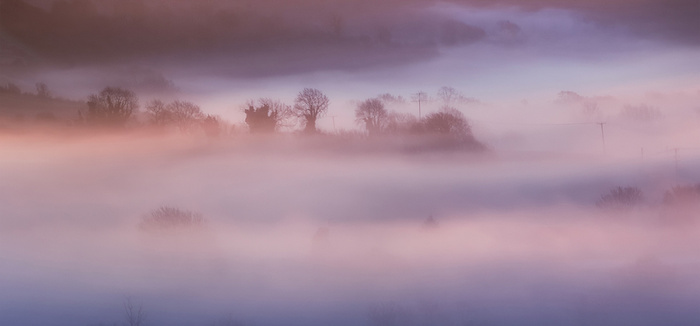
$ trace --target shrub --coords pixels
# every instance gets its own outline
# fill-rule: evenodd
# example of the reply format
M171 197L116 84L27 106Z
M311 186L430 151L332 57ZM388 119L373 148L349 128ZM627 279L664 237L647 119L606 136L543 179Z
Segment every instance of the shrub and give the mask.
M601 198L597 201L596 205L601 208L610 209L627 209L644 204L644 199L642 191L636 187L617 187L612 189L606 194L601 196Z
M142 219L140 226L146 230L167 230L200 227L204 225L204 219L201 214L186 210L167 206L164 206L152 211Z
M700 183L695 185L675 186L669 190L665 193L663 201L665 205L673 206L676 205L687 205L700 204Z

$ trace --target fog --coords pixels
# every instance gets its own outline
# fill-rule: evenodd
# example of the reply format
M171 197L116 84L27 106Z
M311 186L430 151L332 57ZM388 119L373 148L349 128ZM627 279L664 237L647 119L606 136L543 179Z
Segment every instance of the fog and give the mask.
M654 325L662 323L689 325L699 322L694 303L700 298L697 209L681 212L667 208L660 199L672 186L698 183L698 153L687 152L677 168L667 155L642 159L584 152L554 155L525 155L515 152L405 152L379 151L331 141L282 136L273 139L241 137L217 141L181 136L109 135L86 137L3 136L0 197L1 323L28 325L125 325L125 301L146 311L146 325L507 325L540 324ZM205 224L173 229L144 229L143 220L162 205L201 213ZM647 203L630 210L605 210L595 203L614 186L638 186L644 193Z
M172 326L295 325L384 326L457 325L699 325L700 269L697 252L700 241L700 77L700 6L697 0L564 1L560 0L322 0L167 0L0 0L0 325ZM312 120L275 120L268 134L258 134L245 112L250 101L268 98L290 106L305 87L327 95L330 104L318 118L316 130L300 131ZM362 102L377 97L398 125L375 134L356 111ZM108 88L134 105L127 114L101 120L99 93ZM189 105L192 115L160 125L155 112L146 108L156 99L173 115L172 100ZM445 111L464 128L437 136L427 129L426 115ZM447 86L454 92L448 100L437 94Z

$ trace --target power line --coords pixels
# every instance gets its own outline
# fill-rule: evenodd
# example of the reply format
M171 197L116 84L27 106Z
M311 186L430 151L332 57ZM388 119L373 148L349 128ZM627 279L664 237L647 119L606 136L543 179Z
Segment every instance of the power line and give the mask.
M533 123L521 122L499 121L489 121L477 119L473 119L469 118L468 120L480 123L489 124L513 125L523 125L542 126L546 126L550 125L555 126L578 125L588 125L601 124L597 122L578 122L556 123Z
M420 121L422 117L421 108L421 103L426 101L427 103L428 99L427 93L423 92L424 91L420 91L412 95L412 101L418 103L418 117Z

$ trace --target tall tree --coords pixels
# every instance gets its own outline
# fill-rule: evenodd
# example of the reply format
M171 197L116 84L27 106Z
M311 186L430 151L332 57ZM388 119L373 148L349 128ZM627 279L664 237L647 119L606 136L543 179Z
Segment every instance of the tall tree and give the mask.
M430 113L421 121L422 125L423 131L429 134L448 136L462 139L471 138L472 136L471 128L467 120L459 110L451 107L443 107L437 112Z
M190 102L177 100L166 104L159 100L154 100L147 105L146 110L150 117L151 123L160 126L176 126L180 131L185 132L189 131L205 118L205 115L199 106Z
M317 133L316 123L317 119L326 113L330 102L327 96L323 94L320 90L311 88L306 88L297 95L293 109L297 117L299 117L304 126L304 131L307 133Z
M116 127L123 127L138 109L138 99L133 91L114 87L107 87L98 94L90 95L87 103L88 107L88 111L85 117L86 121L91 124L96 125Z
M370 136L378 134L382 132L388 121L388 113L380 99L374 98L366 100L359 104L355 111L356 122L364 125Z
M288 105L278 101L267 98L263 98L256 101L250 101L248 104L248 109L245 109L246 118L245 121L248 125L251 133L270 133L276 131L279 126L291 116L291 107Z

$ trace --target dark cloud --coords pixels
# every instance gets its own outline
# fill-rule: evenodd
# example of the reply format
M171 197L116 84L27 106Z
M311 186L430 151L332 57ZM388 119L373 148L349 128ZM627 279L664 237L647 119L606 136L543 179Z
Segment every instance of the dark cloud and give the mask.
M203 1L121 0L0 0L0 41L5 49L11 47L23 50L0 54L0 64L33 63L72 65L139 62L157 66L171 64L178 67L215 67L215 71L244 76L261 76L290 74L319 70L351 70L414 63L438 56L440 48L469 45L487 39L488 30L495 27L493 32L512 41L522 40L521 34L528 34L517 20L507 21L501 17L491 22L472 23L429 9L440 2L434 0L384 1L352 0L291 0L235 1L209 0ZM575 2L560 0L502 0L496 1L474 0L452 0L453 4L473 8L507 8L528 11L547 9L570 10L577 17L608 31L632 37L700 45L700 3L694 0L585 1Z
M80 0L33 3L17 0L0 1L0 27L8 34L37 53L49 63L69 64L130 62L136 60L161 63L167 61L200 65L204 62L224 62L234 71L246 75L281 74L323 69L348 69L413 62L435 56L439 45L461 45L478 41L486 34L480 28L425 12L406 3L351 1L291 1L287 2L267 1L240 1L233 3L218 1L187 2L129 1L95 2Z
M588 1L548 0L500 0L496 1L482 0L451 0L455 3L469 6L488 7L514 7L526 10L538 10L550 8L570 10L580 14L589 21L603 26L623 29L639 37L685 43L696 45L700 44L700 6L700 2L696 0L630 0L608 1L596 0Z

